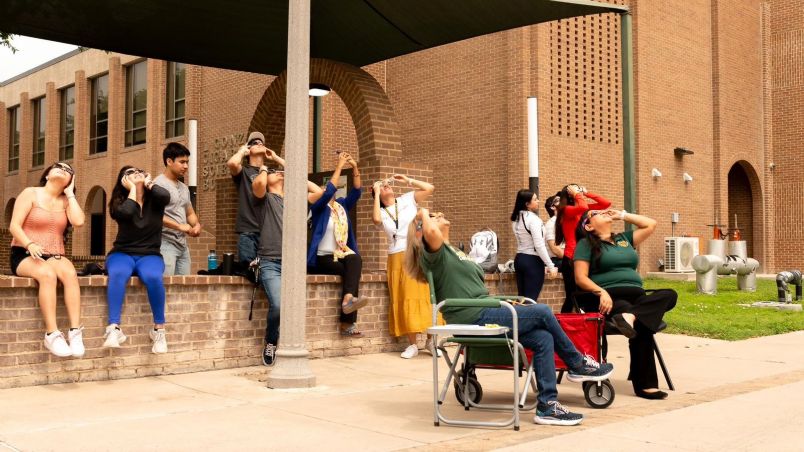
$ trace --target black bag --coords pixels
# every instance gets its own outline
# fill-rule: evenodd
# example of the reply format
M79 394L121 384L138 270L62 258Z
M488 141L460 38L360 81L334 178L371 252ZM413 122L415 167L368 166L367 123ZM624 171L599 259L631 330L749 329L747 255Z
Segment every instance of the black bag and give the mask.
M79 276L103 275L107 275L107 272L102 263L91 262L86 264L82 270L77 272L78 277Z

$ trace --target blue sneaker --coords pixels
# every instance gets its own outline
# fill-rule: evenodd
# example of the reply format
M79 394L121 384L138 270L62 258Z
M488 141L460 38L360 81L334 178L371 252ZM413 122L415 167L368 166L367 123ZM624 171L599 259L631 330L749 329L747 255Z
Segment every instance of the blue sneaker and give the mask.
M586 354L583 358L583 363L581 368L569 370L567 379L573 382L596 381L605 381L613 372L613 365L609 363L599 363L592 357Z
M584 416L581 414L571 412L557 401L550 401L545 405L538 405L534 421L536 424L545 425L557 425L568 426L580 424L583 420Z

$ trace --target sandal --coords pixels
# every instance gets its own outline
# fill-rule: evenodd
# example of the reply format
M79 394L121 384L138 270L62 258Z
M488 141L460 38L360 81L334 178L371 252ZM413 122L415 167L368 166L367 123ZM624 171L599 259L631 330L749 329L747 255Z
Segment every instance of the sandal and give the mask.
M357 329L356 324L352 324L352 325L345 329L340 329L340 332L341 336L353 338L361 338L365 335L362 332Z
M362 299L358 297L353 296L346 304L342 304L342 310L344 314L350 314L367 305L368 300L364 298Z

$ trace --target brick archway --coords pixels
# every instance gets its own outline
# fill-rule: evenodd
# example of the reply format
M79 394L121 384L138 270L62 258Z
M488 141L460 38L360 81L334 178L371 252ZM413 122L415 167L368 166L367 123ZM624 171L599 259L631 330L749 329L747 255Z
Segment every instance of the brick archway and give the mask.
M758 174L750 163L743 159L734 163L730 168L728 174L728 210L729 214L728 223L730 231L735 225L735 215L737 215L737 224L741 230L743 239L747 241L748 255L760 261L760 265L765 266L768 262L762 262L764 251L764 211L762 190Z
M310 66L310 83L320 83L328 86L341 98L354 124L364 190L363 200L358 204L356 232L360 253L363 258L364 272L383 270L386 264L385 234L373 226L371 219L371 206L368 193L372 181L387 177L397 172L401 172L422 180L432 181L431 171L426 167L403 161L401 134L391 102L383 88L372 75L360 68L334 61L322 59L312 59ZM268 147L278 150L283 148L285 131L286 73L282 72L268 87L262 97L251 120L249 131L260 131L264 133Z
M343 63L322 59L312 59L310 65L310 83L319 83L327 85L341 98L348 110L354 124L357 138L359 160L366 161L383 160L383 156L397 161L402 155L399 129L390 100L380 84L367 72L359 68ZM284 142L284 136L286 84L286 73L284 72L269 85L259 103L249 127L249 131L257 130L265 133L267 144L275 149L281 149Z

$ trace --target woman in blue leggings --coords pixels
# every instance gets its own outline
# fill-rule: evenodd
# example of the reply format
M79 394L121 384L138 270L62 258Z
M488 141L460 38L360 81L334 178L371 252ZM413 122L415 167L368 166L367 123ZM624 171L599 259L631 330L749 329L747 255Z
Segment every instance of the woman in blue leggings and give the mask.
M109 307L109 324L106 329L104 347L118 348L127 338L119 327L126 286L131 276L137 276L146 287L154 321L154 327L149 334L153 344L152 353L167 353L167 345L164 326L165 320L165 292L162 276L165 266L163 259L160 253L162 222L165 206L169 203L170 195L165 189L153 183L149 174L140 169L125 165L120 171L109 204L110 215L118 224L118 233L112 249L106 258L106 267L108 274L107 296Z

